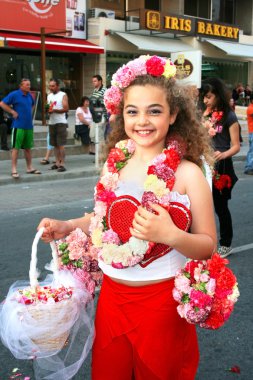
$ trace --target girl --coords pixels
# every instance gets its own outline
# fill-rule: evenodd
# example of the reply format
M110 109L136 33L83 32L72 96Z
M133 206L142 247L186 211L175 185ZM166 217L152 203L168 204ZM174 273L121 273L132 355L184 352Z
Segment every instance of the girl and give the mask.
M200 128L190 90L178 86L174 80L175 68L169 59L152 56L141 56L118 70L113 76L112 87L104 94L108 113L117 114L110 137L110 152L100 180L95 189L95 205L94 214L67 221L43 219L38 227L46 228L42 238L47 242L53 239L58 239L70 233L74 228L79 227L91 235L93 246L98 252L99 264L105 274L98 302L95 324L96 330L92 359L92 380L169 380L193 380L196 374L199 357L195 326L189 324L178 315L172 294L175 272L184 265L187 258L208 259L217 245L210 187L201 170L202 165L201 154L210 159L210 147L204 130Z
M232 250L231 246L233 235L232 218L228 206L228 200L231 199L231 192L234 185L238 179L234 171L232 158L240 149L240 136L238 120L235 114L231 109L229 101L229 93L220 79L216 78L209 78L203 82L201 91L206 109L204 113L205 124L209 130L209 134L212 136L214 151L214 156L216 161L215 168L215 174L213 184L213 197L216 214L218 215L220 227L220 246L217 250L223 258L231 254ZM220 184L223 178L224 184Z

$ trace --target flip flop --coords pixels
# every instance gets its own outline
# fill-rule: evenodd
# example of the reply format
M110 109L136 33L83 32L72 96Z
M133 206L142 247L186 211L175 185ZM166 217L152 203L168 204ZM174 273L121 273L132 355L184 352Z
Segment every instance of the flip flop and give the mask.
M63 166L59 166L59 169L58 167L57 172L65 172L66 170L67 169Z
M50 161L44 158L40 161L40 164L45 165L51 164L50 163Z
M36 169L34 169L30 171L25 172L28 174L36 174L37 175L42 173L38 170Z
M55 170L59 168L56 164L55 164L51 166L50 170Z
M20 177L18 173L16 172L12 172L11 174L12 178L17 179L21 178Z

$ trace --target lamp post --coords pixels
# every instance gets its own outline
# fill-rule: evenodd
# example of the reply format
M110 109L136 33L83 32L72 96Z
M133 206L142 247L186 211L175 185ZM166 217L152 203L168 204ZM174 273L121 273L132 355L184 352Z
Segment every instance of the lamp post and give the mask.
M67 30L63 30L47 33L46 34L45 27L41 27L40 31L41 35L41 93L42 113L42 125L46 125L46 113L45 109L46 99L46 48L45 44L46 40L46 36L49 36L57 34L64 34L68 31Z

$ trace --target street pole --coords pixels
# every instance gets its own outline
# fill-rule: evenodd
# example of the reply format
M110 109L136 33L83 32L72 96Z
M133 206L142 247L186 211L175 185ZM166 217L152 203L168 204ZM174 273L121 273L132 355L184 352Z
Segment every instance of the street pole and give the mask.
M45 28L43 27L41 27L41 94L42 114L42 125L46 125L46 113L45 109L46 97L46 57L45 38Z

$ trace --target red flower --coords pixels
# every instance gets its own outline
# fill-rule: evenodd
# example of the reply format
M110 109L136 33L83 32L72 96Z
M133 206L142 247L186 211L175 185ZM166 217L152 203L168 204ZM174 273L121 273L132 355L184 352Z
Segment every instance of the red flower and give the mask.
M164 71L165 61L161 60L162 59L156 56L154 56L152 57L146 61L146 65L147 73L154 76L160 76L162 75Z
M178 152L173 149L167 149L169 150L164 150L164 152L163 152L166 156L166 158L164 162L167 165L173 170L175 171L177 168L180 162L180 156Z
M108 158L109 160L113 160L115 162L122 161L126 159L125 155L121 149L117 148L112 148L110 152Z
M150 165L148 168L147 174L150 175L151 174L155 174L156 173L156 169L154 165Z
M229 372L231 372L239 374L241 373L240 367L236 365L228 369Z
M232 184L232 182L230 176L225 174L220 174L216 171L215 170L213 177L213 181L214 187L220 191L220 192L225 188L231 188Z
M103 192L105 191L105 189L102 183L100 182L98 182L96 186L96 190L97 194L98 195Z

